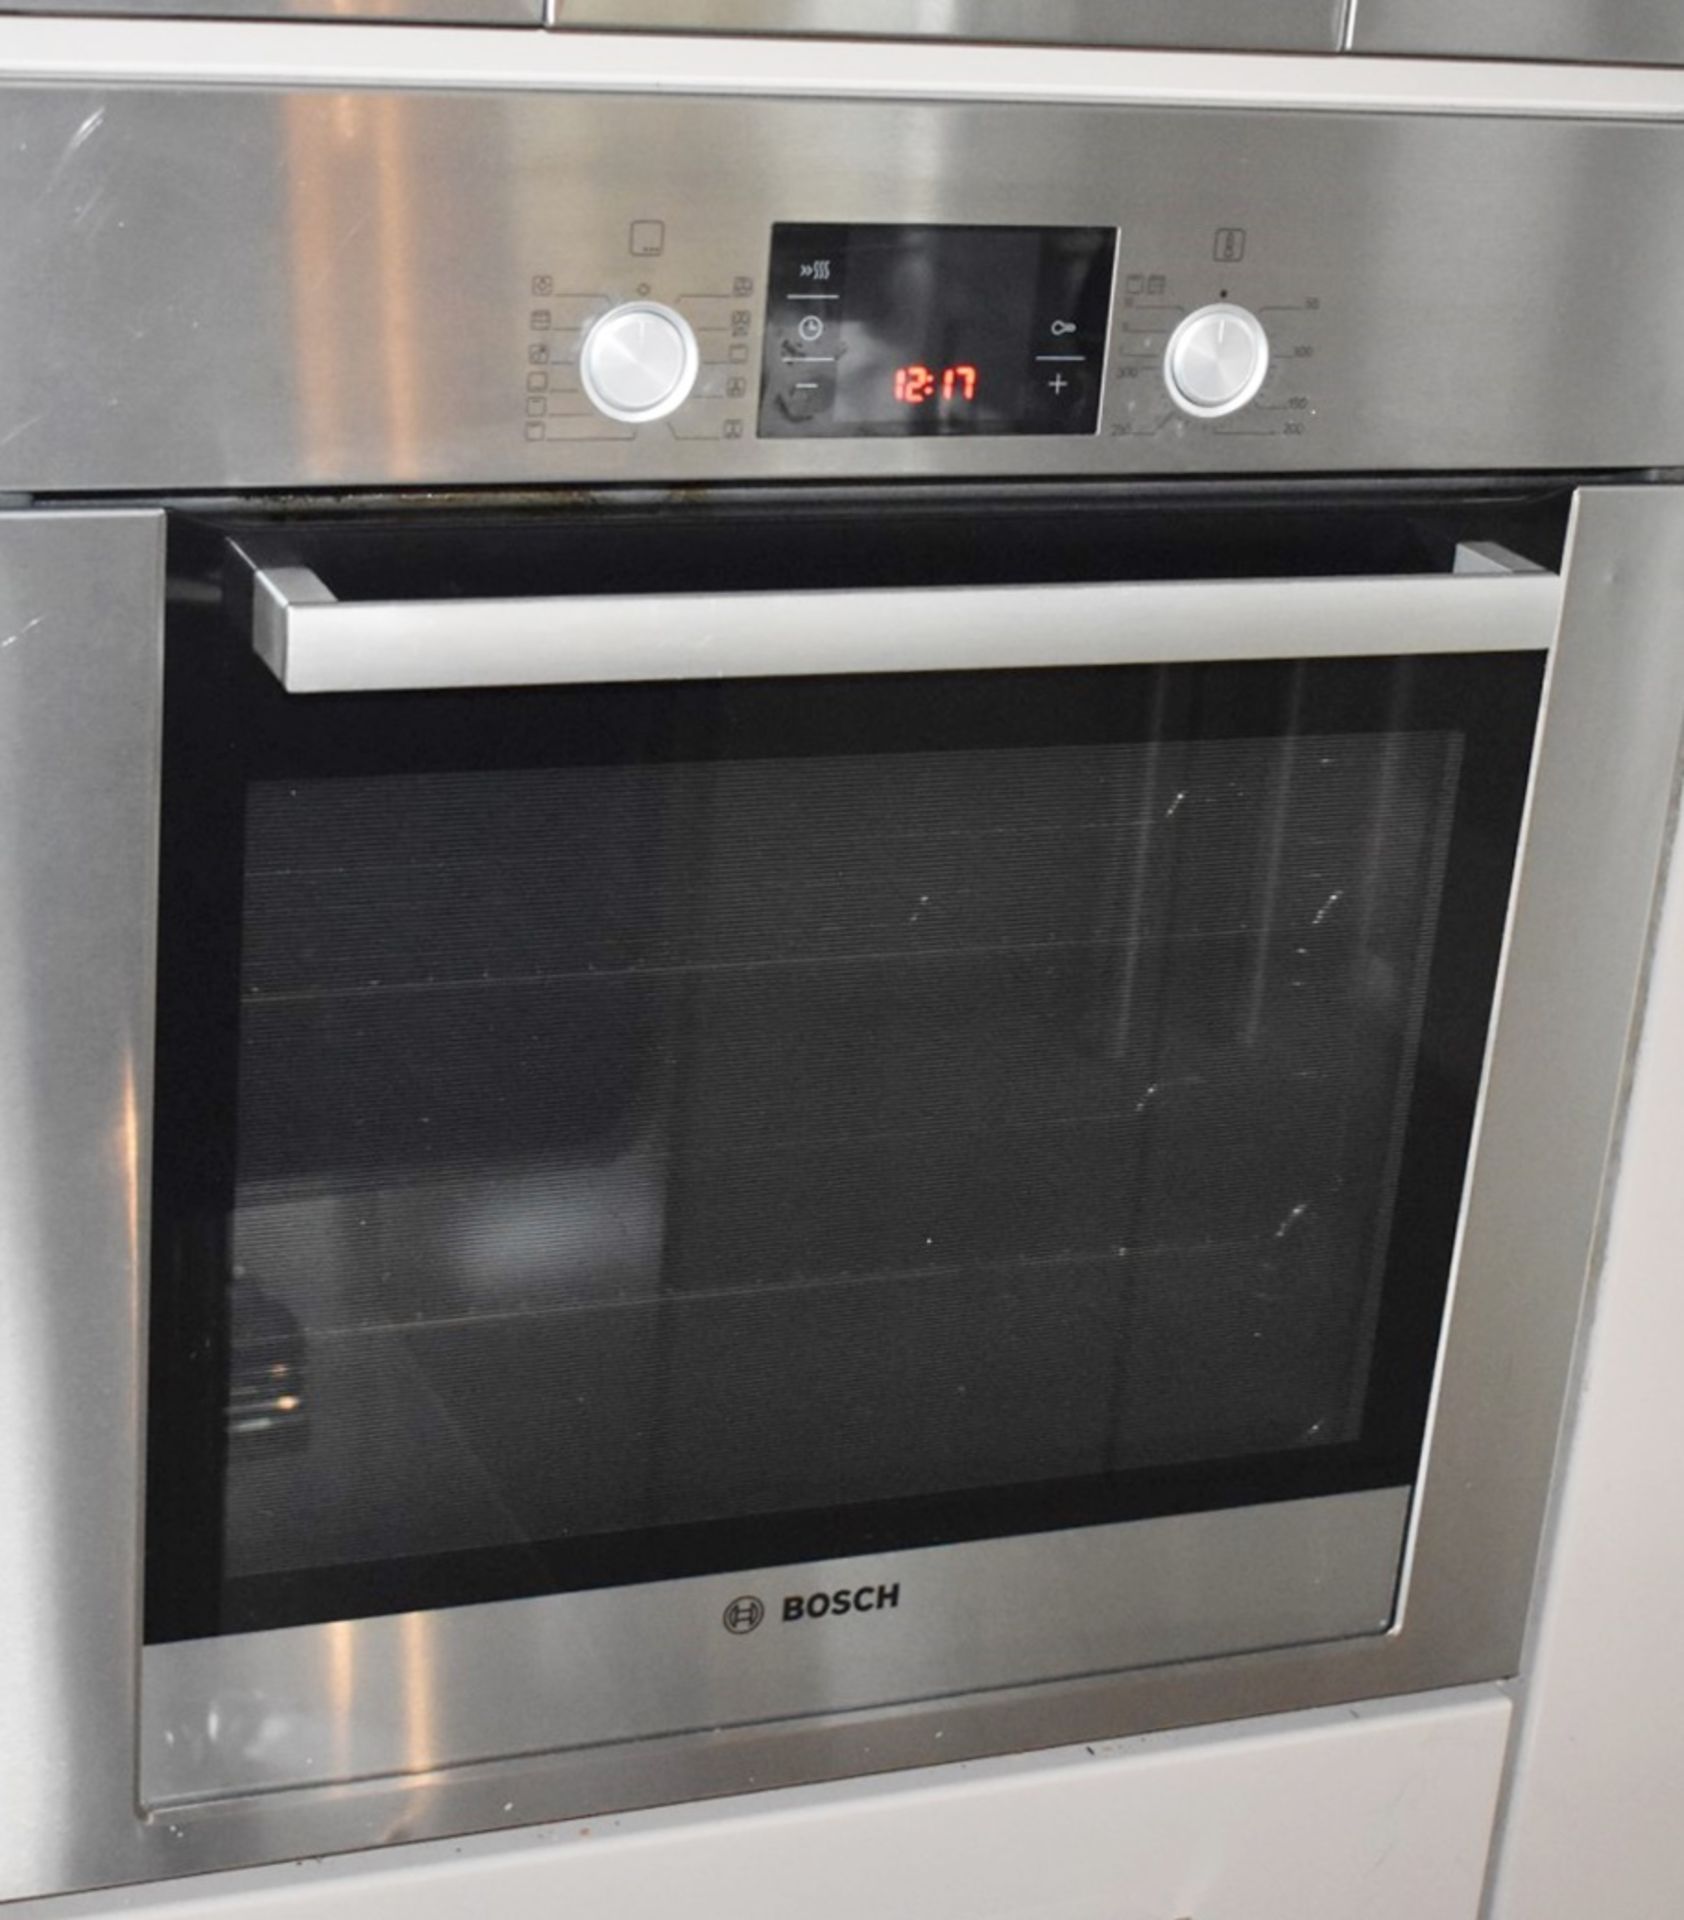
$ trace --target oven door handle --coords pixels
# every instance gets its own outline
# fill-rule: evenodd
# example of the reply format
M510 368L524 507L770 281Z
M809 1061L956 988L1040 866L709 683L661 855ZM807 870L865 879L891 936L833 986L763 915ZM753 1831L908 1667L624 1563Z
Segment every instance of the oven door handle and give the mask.
M1423 575L654 595L342 602L308 567L280 566L253 571L252 644L283 687L296 694L907 672L1548 649L1553 640L1561 599L1560 577L1489 546L1459 548L1455 572Z

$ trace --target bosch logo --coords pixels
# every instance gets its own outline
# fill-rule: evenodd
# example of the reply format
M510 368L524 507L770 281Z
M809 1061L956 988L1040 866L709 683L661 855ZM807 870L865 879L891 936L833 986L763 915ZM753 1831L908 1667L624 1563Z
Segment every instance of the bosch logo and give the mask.
M820 1620L826 1618L898 1609L900 1598L899 1582L890 1585L864 1586L802 1596L788 1596L783 1600L782 1619L787 1622Z
M789 1595L782 1598L780 1616L783 1623L814 1622L899 1609L901 1594L899 1582L888 1584L872 1584L804 1595ZM767 1618L766 1604L756 1596L746 1595L733 1600L721 1616L726 1630L736 1636L752 1634Z
M765 1606L759 1598L752 1596L744 1596L736 1599L724 1610L723 1623L728 1632L739 1636L751 1633L761 1625L765 1617Z

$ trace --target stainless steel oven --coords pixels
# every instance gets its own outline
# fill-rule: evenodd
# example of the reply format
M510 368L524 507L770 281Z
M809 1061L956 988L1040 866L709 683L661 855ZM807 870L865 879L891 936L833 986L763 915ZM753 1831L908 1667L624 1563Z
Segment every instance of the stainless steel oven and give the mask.
M26 266L0 296L13 414L0 428L0 847L9 906L0 964L6 1286L0 1356L0 1895L45 1892L1486 1679L1514 1671L1667 820L1684 697L1680 370L1630 383L1647 311L1684 269L1676 222L1638 260L1581 217L1562 273L1564 208L1664 200L1677 136L1645 127L905 103L40 87L7 96L20 141L0 188Z

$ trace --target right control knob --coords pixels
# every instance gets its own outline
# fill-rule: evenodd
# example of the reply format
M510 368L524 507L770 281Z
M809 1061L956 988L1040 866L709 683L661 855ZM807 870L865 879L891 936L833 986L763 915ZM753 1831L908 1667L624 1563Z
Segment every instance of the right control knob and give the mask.
M1268 338L1262 323L1246 308L1220 302L1193 311L1174 329L1166 348L1164 367L1166 384L1173 401L1185 412L1196 417L1216 418L1242 409L1257 395L1267 374L1270 355Z

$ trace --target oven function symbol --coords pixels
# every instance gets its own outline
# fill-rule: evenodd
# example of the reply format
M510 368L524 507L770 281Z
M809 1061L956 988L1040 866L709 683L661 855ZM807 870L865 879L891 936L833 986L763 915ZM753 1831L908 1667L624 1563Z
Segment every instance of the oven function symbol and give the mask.
M786 389L777 395L778 409L793 423L806 423L827 414L833 406L835 398L835 377L833 371L825 366L795 366L788 370L795 375Z
M1183 412L1196 418L1215 419L1238 411L1257 397L1271 364L1269 340L1262 322L1247 309L1224 302L1200 308L1182 320L1170 336L1163 359L1164 380L1171 398Z
M1239 227L1225 227L1215 230L1212 256L1215 261L1225 264L1237 264L1243 261L1246 252L1247 230Z
M635 257L659 257L664 251L666 230L664 221L652 219L640 219L632 221L629 231L629 253Z
M807 314L801 318L797 330L800 340L810 345L820 341L825 331L825 321L817 314Z
M680 407L693 391L701 365L697 337L689 322L675 310L651 301L635 301L612 308L586 334L579 353L579 380L585 396L601 415L637 425L663 419Z
M1049 314L1043 314L1036 322L1030 371L1039 399L1038 410L1053 421L1076 411L1091 400L1093 384L1089 364L1103 352L1103 337L1085 329L1081 321L1055 309Z

